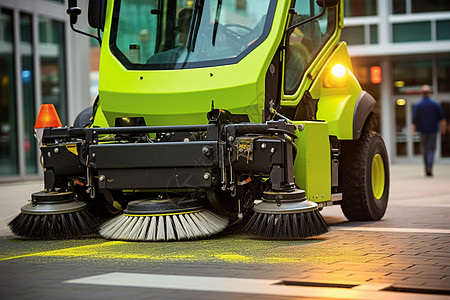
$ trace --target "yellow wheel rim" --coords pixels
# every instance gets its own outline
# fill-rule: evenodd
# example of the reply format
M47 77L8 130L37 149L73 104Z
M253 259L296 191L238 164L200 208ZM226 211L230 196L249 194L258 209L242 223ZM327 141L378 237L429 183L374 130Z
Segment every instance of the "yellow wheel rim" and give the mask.
M374 156L372 164L372 190L374 195L376 199L380 199L382 196L384 191L385 185L385 170L382 156L378 153Z

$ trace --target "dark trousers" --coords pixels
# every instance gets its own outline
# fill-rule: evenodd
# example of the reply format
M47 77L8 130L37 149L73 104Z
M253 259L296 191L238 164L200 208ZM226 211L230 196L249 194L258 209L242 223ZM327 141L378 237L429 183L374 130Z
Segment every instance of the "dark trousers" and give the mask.
M436 133L426 134L422 133L421 135L421 139L422 151L426 170L431 171L433 165L434 155L436 148L437 135Z

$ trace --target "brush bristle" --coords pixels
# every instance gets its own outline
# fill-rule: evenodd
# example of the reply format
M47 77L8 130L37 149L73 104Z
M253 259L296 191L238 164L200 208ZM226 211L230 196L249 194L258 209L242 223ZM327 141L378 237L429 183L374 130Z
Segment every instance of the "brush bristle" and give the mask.
M100 223L97 220L92 214L85 210L75 212L58 214L44 215L36 215L21 213L8 224L12 232L16 235L32 239L62 239L73 238L97 232Z
M267 238L277 238L281 239L286 238L305 238L320 235L327 232L328 230L326 222L318 211L315 210L302 213L288 214L277 214L261 213L255 212L254 214L245 227L244 231L250 234Z
M101 236L108 239L138 241L169 241L197 239L207 237L223 231L228 226L228 221L223 217L207 210L189 213L169 215L153 216L135 216L121 215L102 224L99 232Z

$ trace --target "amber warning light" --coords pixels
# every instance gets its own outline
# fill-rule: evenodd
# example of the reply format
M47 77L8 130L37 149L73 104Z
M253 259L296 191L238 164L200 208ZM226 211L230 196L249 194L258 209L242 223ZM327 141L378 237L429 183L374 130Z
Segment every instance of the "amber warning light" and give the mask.
M39 147L42 146L42 139L44 128L49 127L62 127L62 125L59 117L53 104L42 104L34 127L35 133L35 137L38 141Z
M346 75L346 71L347 71L345 66L341 64L337 64L333 66L331 70L332 74L338 78L341 78Z
M382 76L381 67L377 66L372 66L370 69L370 78L372 83L375 84L380 84L382 81Z

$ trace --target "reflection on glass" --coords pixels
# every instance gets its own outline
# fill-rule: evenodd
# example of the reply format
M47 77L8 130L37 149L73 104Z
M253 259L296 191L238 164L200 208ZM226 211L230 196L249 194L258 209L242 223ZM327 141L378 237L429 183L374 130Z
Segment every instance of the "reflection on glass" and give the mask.
M377 0L345 0L344 5L344 11L345 17L354 17L369 16L373 16L377 14Z
M436 24L436 32L437 30L436 36L437 40L450 40L450 32L449 27L450 29L450 20L444 20L440 21L437 21Z
M395 109L396 141L396 152L397 156L406 156L407 154L407 137L406 114L406 106L404 105L395 105Z
M64 23L44 18L39 18L39 50L41 69L41 79L42 101L43 104L54 104L61 120L62 124L67 124L67 110L66 89L65 66Z
M393 0L393 5L392 9L394 14L405 14L406 12L406 0Z
M446 134L442 136L441 137L441 156L444 157L449 158L450 156L450 130L448 130ZM447 103L441 103L445 116L446 116L447 124L450 124L450 102L445 102Z
M20 14L20 28L21 38L20 49L22 69L21 72L22 83L24 127L22 147L24 147L26 174L33 174L37 172L36 151L36 141L33 135L35 117L34 94L34 89L33 85L34 77L33 70L32 47L32 19L30 14Z
M412 136L413 151L413 155L419 155L422 153L421 144L421 136L419 132L415 132ZM413 117L413 109L411 109L411 114L410 116L412 121Z
M420 155L422 153L421 144L421 138L419 133L416 133L412 136L413 140L413 147L414 155Z
M263 32L268 33L269 26L268 21L272 18L269 14L270 0L246 1L239 0L224 1L210 0L200 1L198 6L193 6L194 1L179 1L174 0L158 1L122 0L116 8L116 12L119 16L118 21L112 25L112 50L125 66L133 63L136 67L148 69L162 69L185 68L207 64L214 65L223 64L225 60L240 58L257 45L264 37ZM166 6L172 8L167 10L160 8ZM144 15L142 11L152 12Z
M373 44L377 44L378 42L378 25L370 25L370 43Z
M421 86L425 84L432 84L432 63L431 59L428 60L402 61L394 63L394 94L411 94L420 92Z
M412 2L411 4L413 13L430 12L446 11L450 10L450 1L446 0L411 0Z
M0 175L10 175L18 173L17 144L17 136L16 132L17 124L16 115L15 84L14 67L13 44L13 16L11 11L0 8L0 96Z
M289 36L289 46L287 47L285 63L285 79L284 84L285 92L289 94L293 94L299 85L304 73L325 44L334 32L335 28L335 10L330 7L321 18L306 23L291 30ZM292 24L296 24L316 15L319 15L323 8L318 6L316 2L300 1L296 1L295 8L298 14L292 16ZM314 6L310 7L310 3L314 3Z
M431 22L412 22L410 23L403 23L393 24L393 42L396 43L408 42L425 41L431 41Z
M441 93L449 93L450 91L450 85L449 81L450 75L450 56L443 56L445 57L438 58L437 64L438 82L438 91Z
M353 26L349 27L344 27L342 31L341 40L348 42L351 45L360 45L365 43L364 30L364 26Z

